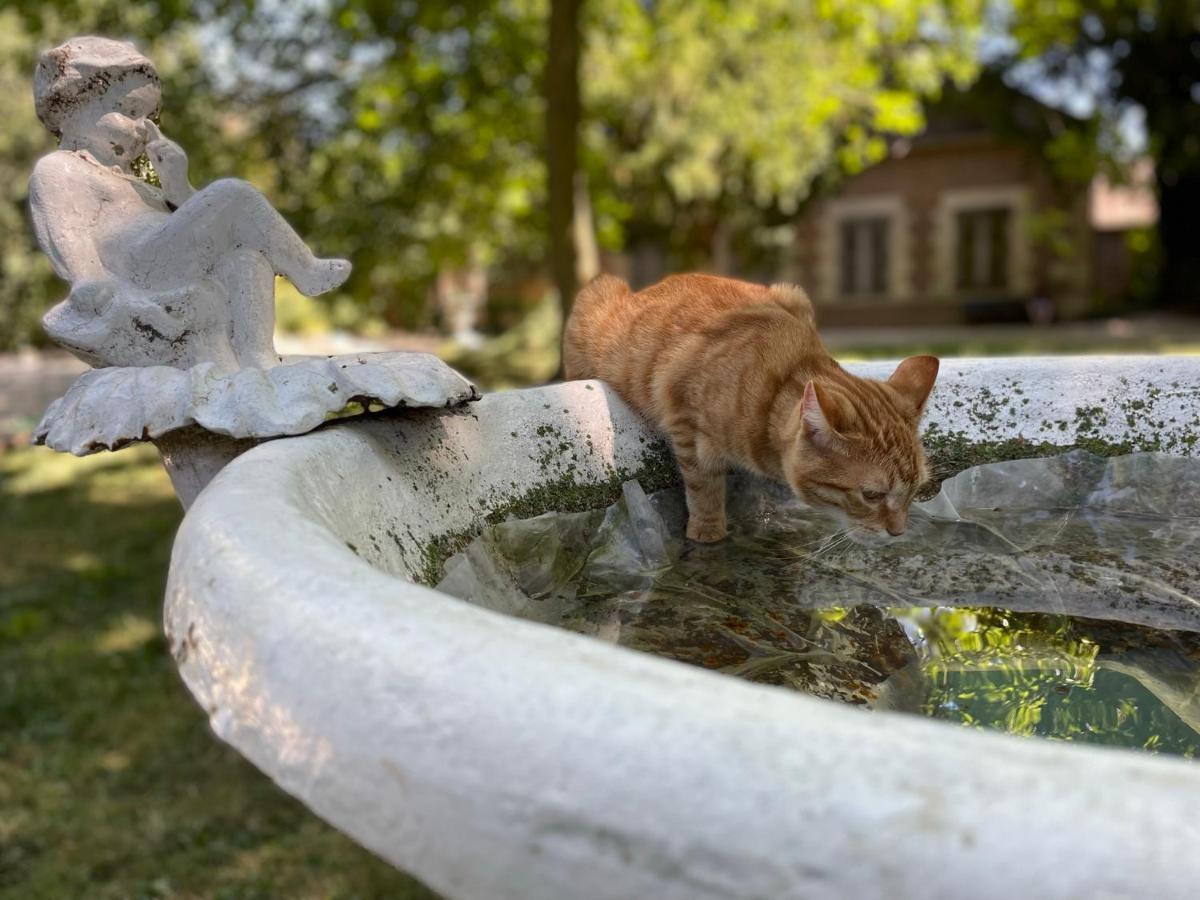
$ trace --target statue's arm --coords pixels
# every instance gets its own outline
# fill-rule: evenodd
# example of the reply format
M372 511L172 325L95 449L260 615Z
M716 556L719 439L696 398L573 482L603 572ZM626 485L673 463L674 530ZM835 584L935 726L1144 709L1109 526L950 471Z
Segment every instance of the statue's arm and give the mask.
M110 275L100 261L92 232L96 222L87 220L97 201L89 188L92 174L87 163L68 152L56 151L38 161L30 182L29 199L32 221L37 242L50 260L56 273L70 283L108 279Z
M147 120L146 126L148 135L146 152L152 163L158 176L168 203L175 208L182 206L195 192L189 181L188 170L189 163L185 152L179 144L163 136L161 132L154 123Z

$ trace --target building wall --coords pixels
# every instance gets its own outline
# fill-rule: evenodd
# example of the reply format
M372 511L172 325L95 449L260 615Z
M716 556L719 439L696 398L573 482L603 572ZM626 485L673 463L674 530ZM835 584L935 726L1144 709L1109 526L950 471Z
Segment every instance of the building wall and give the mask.
M1078 314L1086 305L1091 252L1085 198L1068 202L1053 185L1044 164L1029 152L984 135L923 141L850 179L837 195L814 204L798 223L794 275L821 307L823 322L843 324L862 322L874 325L963 321L971 311L982 312L982 304L1017 309L1033 295L1050 295L1064 315ZM957 212L995 206L1008 207L1008 268L1006 288L963 292L956 287ZM888 294L881 297L850 297L840 294L840 222L861 215L888 215L890 227ZM1061 224L1075 253L1065 263L1029 234L1049 209L1062 209Z

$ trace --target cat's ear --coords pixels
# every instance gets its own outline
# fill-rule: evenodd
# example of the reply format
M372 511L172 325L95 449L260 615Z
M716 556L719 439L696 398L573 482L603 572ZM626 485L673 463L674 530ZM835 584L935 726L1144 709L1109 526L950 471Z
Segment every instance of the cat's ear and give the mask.
M918 416L923 412L926 403L935 383L940 364L938 358L931 356L915 356L903 360L889 378L887 382L912 404Z
M844 437L839 433L837 427L839 415L838 407L827 398L822 398L820 391L812 380L806 384L801 406L803 433L810 443L819 448L829 450L838 449Z

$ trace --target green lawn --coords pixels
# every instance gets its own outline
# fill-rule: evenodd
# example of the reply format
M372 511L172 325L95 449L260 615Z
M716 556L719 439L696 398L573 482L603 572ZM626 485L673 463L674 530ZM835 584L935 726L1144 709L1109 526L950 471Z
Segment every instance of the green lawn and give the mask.
M41 450L16 450L0 455L0 898L306 898L347 897L427 898L435 895L356 846L284 793L216 738L177 675L161 634L161 603L171 543L181 512L152 449L140 448L80 460Z

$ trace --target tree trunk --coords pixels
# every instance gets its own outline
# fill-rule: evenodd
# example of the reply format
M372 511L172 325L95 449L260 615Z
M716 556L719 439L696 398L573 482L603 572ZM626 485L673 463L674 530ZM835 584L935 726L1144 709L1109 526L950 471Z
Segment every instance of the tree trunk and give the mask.
M1200 221L1200 170L1191 170L1170 172L1158 176L1159 200L1158 234L1161 253L1159 301L1162 305L1200 309L1200 257L1197 253L1197 226Z
M735 264L733 242L733 230L725 217L719 217L713 229L711 240L711 266L715 274L723 276L733 276L735 272Z
M586 172L581 170L576 173L574 181L575 194L574 199L574 250L576 258L575 271L578 285L585 285L599 274L600 270L599 250L587 181Z
M559 295L565 322L578 286L574 237L578 131L581 115L579 72L581 45L580 21L583 0L551 0L544 90L546 99L546 155L548 178L549 247L552 276Z

